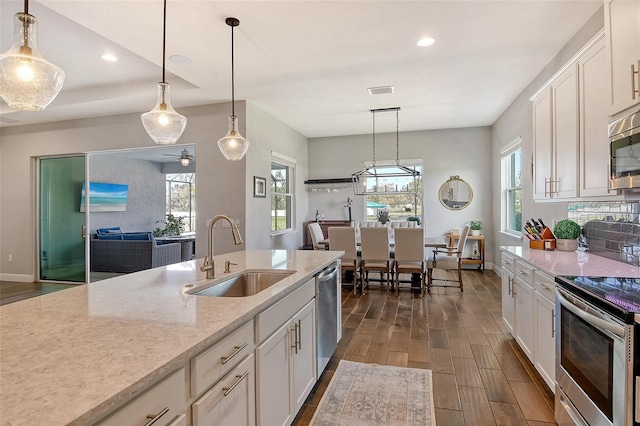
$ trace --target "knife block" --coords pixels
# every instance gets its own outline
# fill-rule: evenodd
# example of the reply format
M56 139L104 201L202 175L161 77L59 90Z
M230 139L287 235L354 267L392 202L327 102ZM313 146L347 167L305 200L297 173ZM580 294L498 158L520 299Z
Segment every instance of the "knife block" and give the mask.
M556 241L554 235L548 227L545 227L543 231L539 234L542 240L530 240L529 245L531 249L542 250L547 250L551 251L556 249Z

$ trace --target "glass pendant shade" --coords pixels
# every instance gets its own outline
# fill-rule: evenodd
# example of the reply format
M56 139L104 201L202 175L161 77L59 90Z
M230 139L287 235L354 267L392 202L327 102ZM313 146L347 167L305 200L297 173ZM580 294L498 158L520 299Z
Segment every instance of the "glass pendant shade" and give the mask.
M0 55L0 96L11 108L29 111L40 111L45 109L57 95L63 86L65 74L61 68L45 60L38 49L37 40L37 21L35 17L27 13L15 13L14 18L14 37L13 44L7 52Z
M161 81L158 85L158 97L156 105L152 110L141 115L141 120L146 131L156 144L166 145L169 144L175 144L182 134L186 126L187 120L185 117L177 113L173 108L170 101L170 87L168 83Z
M238 130L238 124L236 116L233 115L229 117L229 130L225 137L218 140L218 145L220 150L227 160L233 161L237 161L241 160L248 150L249 145L249 141L242 136Z

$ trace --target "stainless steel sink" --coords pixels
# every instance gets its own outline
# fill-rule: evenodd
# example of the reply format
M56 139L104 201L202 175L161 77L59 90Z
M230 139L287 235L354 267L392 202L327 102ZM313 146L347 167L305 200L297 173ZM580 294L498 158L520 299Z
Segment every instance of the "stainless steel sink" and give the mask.
M272 270L268 271L248 271L244 272L239 275L214 283L206 288L196 288L186 293L201 296L230 297L245 297L255 295L281 281L297 271L288 270Z

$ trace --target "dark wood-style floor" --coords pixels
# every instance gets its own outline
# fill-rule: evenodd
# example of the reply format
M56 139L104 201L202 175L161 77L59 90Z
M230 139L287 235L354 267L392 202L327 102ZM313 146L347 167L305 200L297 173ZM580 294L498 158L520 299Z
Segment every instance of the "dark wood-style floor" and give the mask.
M434 288L429 296L422 298L403 286L399 297L374 282L366 294L354 296L345 285L342 294L343 335L335 354L294 422L295 426L308 425L341 359L370 363L429 369L433 371L433 391L437 426L480 426L501 425L544 426L556 425L553 414L553 396L515 341L503 328L501 317L501 279L493 272L464 271L464 293L455 288Z
M42 283L10 282L12 281L0 281L0 305L6 304L57 291L62 290L76 286L77 284Z

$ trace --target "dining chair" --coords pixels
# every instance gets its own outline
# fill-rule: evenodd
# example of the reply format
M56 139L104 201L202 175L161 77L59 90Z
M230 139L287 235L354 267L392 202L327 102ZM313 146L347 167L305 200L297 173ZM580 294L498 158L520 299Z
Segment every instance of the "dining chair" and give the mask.
M325 250L326 248L325 244L321 241L325 240L322 230L320 226L317 222L313 222L308 224L308 232L310 233L314 250Z
M463 252L469 231L469 227L467 224L463 229L459 236L457 246L439 248L433 249L433 257L427 261L427 292L430 292L434 280L440 281L444 281L444 284L437 287L447 287L447 282L457 282L461 291L463 291L462 268L462 260ZM433 278L433 269L439 269L448 271L457 270L457 280L446 278Z
M399 296L400 282L399 277L401 273L420 274L420 290L422 295L424 295L426 275L425 270L424 241L424 232L423 228L416 228L400 227L395 229L395 257L394 264L396 292Z
M364 294L364 281L368 289L369 277L369 271L379 271L381 275L379 280L382 282L382 275L386 272L386 282L388 287L390 283L391 269L392 264L390 260L389 237L387 227L364 227L360 229L361 237L361 266L360 264L362 287L362 291Z
M354 296L357 292L358 280L358 270L360 263L357 254L357 246L355 228L353 227L328 227L329 241L329 249L336 251L344 251L344 254L341 259L341 270L343 273L347 271L353 271L353 278Z

